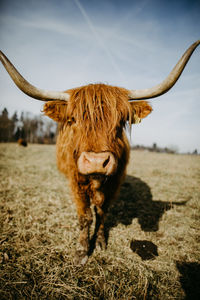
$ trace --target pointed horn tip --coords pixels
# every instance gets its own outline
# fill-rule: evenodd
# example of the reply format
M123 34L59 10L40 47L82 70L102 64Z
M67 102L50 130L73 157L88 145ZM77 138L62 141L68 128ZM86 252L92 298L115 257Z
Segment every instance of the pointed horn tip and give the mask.
M164 89L162 86L163 84L166 80L164 80L163 83L162 83L152 88L141 90L135 89L137 90L129 90L129 102L140 101L146 101L149 99L155 98L162 95L170 90L173 85L174 85L176 81L170 86L168 88ZM193 52L200 44L200 39L195 42L188 48L184 54L184 55L188 53L189 51L190 55L187 60L188 61ZM150 96L149 91L152 90L154 89L154 91ZM183 68L183 70L185 66L187 62L186 62ZM157 92L155 89L155 88L157 88ZM167 76L169 77L169 76L171 73ZM182 73L181 71L180 75Z
M0 60L4 66L11 78L20 90L32 98L34 98L41 101L55 101L53 100L61 101L65 101L67 102L69 100L70 96L67 92L68 91L63 92L49 91L40 89L32 85L26 80L24 79L14 66L8 59L4 53L0 50Z
M3 63L4 58L6 58L6 56L3 52L3 51L0 50L0 61Z
M4 57L3 58L5 57L6 58L8 59L4 53L4 52L0 50L0 58Z

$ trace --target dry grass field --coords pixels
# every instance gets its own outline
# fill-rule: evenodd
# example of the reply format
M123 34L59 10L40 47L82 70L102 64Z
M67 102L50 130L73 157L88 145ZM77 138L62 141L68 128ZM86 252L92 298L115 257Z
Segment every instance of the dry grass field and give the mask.
M47 145L29 145L26 149L14 144L0 144L0 286L0 299L97 299L101 300L162 299L200 299L200 238L199 234L200 186L200 156L176 155L132 151L126 179L123 185L118 199L109 211L106 223L106 232L108 244L106 251L95 249L84 267L76 267L73 263L74 254L79 231L75 208L72 202L66 180L56 169L55 146Z

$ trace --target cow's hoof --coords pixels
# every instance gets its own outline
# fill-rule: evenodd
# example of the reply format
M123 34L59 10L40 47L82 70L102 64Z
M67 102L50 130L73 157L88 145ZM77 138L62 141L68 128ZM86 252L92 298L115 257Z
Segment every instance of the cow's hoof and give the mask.
M88 253L85 251L81 250L77 250L75 254L74 260L74 264L78 266L83 266L87 263L88 259Z
M103 235L99 235L101 236L98 236L96 243L96 247L101 249L102 250L106 250L107 247L105 237Z

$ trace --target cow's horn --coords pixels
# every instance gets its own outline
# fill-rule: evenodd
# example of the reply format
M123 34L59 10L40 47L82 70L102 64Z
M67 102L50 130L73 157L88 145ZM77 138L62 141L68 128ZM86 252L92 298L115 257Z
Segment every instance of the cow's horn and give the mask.
M148 89L134 90L130 90L129 93L129 97L130 101L133 100L139 100L153 98L157 97L165 93L170 89L171 89L176 82L179 78L193 52L200 43L200 40L198 40L188 48L171 72L165 80L159 84L153 87Z
M40 89L32 85L21 76L21 75L16 69L13 65L4 54L0 51L0 59L5 68L17 86L26 94L33 98L44 101L58 100L62 100L65 101L69 100L69 94L65 92L48 91Z

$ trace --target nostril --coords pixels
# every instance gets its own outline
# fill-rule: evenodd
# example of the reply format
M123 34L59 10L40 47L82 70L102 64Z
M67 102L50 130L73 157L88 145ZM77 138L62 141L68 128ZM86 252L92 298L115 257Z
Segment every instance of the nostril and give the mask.
M83 158L83 163L89 164L90 162L90 161L85 155Z
M108 158L104 161L103 166L103 168L105 168L109 162L110 160L110 156L108 156Z

